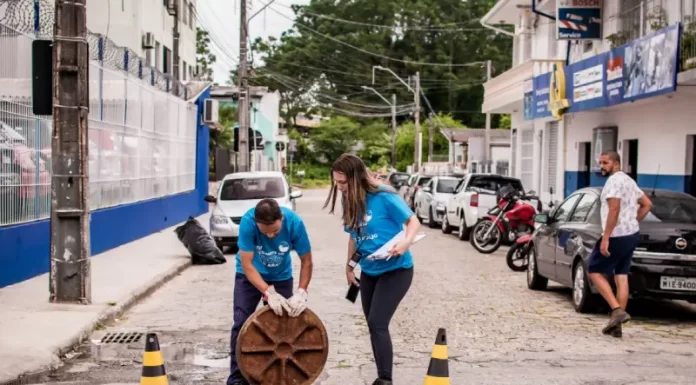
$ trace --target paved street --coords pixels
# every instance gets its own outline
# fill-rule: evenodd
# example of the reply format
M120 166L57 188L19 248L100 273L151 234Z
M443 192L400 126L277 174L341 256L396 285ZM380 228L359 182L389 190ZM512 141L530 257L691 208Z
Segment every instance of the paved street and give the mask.
M639 302L631 309L635 320L625 328L622 341L600 334L606 315L579 315L572 310L569 291L552 287L546 292L531 292L526 287L524 274L511 272L504 263L504 250L490 256L481 255L455 237L423 226L428 237L413 247L416 264L414 284L391 325L396 353L395 383L401 385L422 384L438 327L447 327L452 384L690 384L696 376L696 343L696 309L680 303ZM109 331L159 332L171 384L222 384L228 373L229 330L232 322L232 285L234 270L233 255L229 255L227 264L220 266L191 267L133 309L115 324L95 333L95 337ZM313 245L315 270L309 296L310 308L320 316L327 327L331 343L329 360L318 385L370 384L376 376L365 322L358 303L352 304L344 299L346 288L344 273L346 236L337 220L321 210L326 191L305 191L305 196L298 201L298 210L305 219ZM140 375L142 351L134 349L107 347L97 350L87 344L72 355L66 366L44 379L45 383L87 384L138 383Z

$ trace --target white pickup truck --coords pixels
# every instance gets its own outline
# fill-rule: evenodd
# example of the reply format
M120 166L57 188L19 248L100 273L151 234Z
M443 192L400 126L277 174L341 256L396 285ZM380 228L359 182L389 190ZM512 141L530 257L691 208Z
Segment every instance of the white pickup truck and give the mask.
M475 173L466 175L455 188L454 193L449 199L446 205L446 211L442 221L442 233L449 234L455 229L460 229L459 234L459 239L464 240L469 240L470 231L477 222L479 218L485 216L490 209L497 205L496 192L501 188L509 184L517 190L524 191L521 181L519 179L500 175L490 174L477 174Z

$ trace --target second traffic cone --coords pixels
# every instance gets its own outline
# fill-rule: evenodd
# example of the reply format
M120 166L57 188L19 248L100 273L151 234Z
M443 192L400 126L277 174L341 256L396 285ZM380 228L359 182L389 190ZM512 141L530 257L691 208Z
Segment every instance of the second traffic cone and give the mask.
M148 333L146 336L146 343L143 358L143 367L140 385L167 385L169 384L165 369L163 356L159 344L157 335L154 333Z
M432 351L431 358L425 380L424 385L450 385L448 362L448 351L446 337L446 330L443 328L439 328L434 346Z

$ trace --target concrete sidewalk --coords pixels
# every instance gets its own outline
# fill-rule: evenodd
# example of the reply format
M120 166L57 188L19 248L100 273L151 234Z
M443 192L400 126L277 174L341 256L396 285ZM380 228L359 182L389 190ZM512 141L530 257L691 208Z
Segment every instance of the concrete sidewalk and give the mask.
M0 289L0 384L34 373L48 370L60 363L60 357L88 337L96 327L117 317L126 309L189 266L191 261L188 252L178 240L174 231L175 226L95 256L91 260L92 306L49 304L49 282L48 273L11 286ZM197 218L203 226L208 227L208 214Z

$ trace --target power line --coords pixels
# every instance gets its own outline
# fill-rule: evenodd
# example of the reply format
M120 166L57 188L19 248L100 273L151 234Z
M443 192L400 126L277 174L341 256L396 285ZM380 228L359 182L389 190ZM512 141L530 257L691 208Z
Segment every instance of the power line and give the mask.
M476 62L456 64L444 63L435 63L412 61L394 58L373 52L351 45L333 37L321 33L310 27L304 25L295 21L271 7L268 8L282 17L294 22L294 24L313 33L363 53L376 57L396 62L413 65L449 67L466 67L484 64L482 61Z
M348 24L371 27L385 29L402 29L406 31L414 31L447 32L469 32L484 31L495 32L485 28L440 28L448 25L452 26L463 25L467 25L471 24L470 22L452 23L433 26L391 26L387 25L361 22L343 19L321 14L306 11L306 6L302 6L299 11L305 14L324 19ZM294 9L290 6L276 3L278 5L290 9Z

